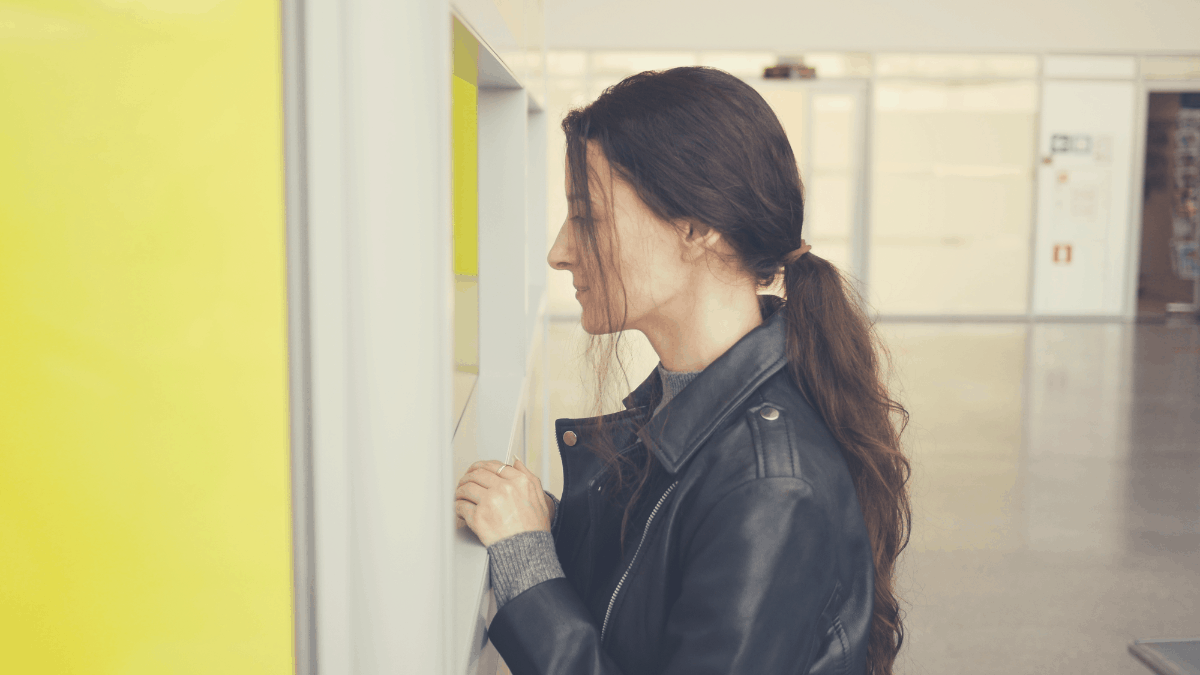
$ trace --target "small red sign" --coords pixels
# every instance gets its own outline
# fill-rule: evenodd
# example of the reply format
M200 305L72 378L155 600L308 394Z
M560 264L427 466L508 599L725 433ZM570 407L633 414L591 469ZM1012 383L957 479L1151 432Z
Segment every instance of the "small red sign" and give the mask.
M1072 250L1072 246L1069 244L1055 244L1053 247L1053 262L1061 264L1068 264L1071 262Z

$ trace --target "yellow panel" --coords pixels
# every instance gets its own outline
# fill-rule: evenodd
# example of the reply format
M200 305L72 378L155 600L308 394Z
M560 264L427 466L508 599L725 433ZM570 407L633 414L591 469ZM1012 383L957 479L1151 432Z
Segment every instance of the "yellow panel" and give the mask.
M478 274L478 159L477 110L478 88L457 76L452 76L452 121L454 260L455 274L474 276Z
M453 48L453 75L464 80L472 86L478 86L478 67L480 44L466 27L456 18L452 17Z
M292 673L293 668L279 4L260 0L51 1L8 4L0 10L0 407L0 672L28 674Z
M453 38L453 73L451 79L452 106L453 232L453 266L457 277L454 312L455 320L455 358L457 370L478 373L478 140L478 97L477 76L480 45L466 28L456 19L452 18Z
M466 28L456 19L452 18L453 42L453 71L451 81L452 105L452 141L454 252L455 275L478 276L478 86L478 65L480 45Z

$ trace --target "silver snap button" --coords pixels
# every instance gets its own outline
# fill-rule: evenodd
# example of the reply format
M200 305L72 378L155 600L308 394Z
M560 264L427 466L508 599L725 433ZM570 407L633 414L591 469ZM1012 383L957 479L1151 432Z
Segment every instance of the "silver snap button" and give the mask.
M564 442L569 446L575 446L577 439L577 435L572 431L568 431L564 433L563 438Z
M775 420L779 417L779 413L776 409L769 407L764 407L760 412L762 417L767 420Z

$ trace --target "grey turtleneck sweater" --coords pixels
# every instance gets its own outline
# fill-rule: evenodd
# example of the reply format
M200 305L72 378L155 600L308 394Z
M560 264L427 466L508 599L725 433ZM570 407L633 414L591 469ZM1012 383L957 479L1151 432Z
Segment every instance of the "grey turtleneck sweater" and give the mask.
M565 576L557 557L552 533L557 531L559 501L547 492L556 506L550 532L542 531L523 532L488 546L491 579L498 610L504 604L529 588L548 580ZM662 397L653 414L657 413L689 383L703 371L675 372L666 370L660 362L657 367L663 386Z

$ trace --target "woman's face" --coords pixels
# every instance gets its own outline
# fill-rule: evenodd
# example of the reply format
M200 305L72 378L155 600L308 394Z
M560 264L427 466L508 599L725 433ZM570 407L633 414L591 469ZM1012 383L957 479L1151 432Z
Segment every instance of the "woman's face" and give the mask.
M597 335L638 328L643 329L653 324L664 309L690 302L688 288L694 265L685 260L687 224L682 234L669 223L656 217L636 194L632 187L612 172L603 153L594 142L588 142L588 165L592 176L589 188L593 215L610 288L605 298L590 257L584 250L574 218L582 217L583 209L571 203L572 188L568 166L565 186L570 210L548 255L548 261L553 269L570 269L582 309L581 323L588 333ZM610 305L612 322L619 322L627 308L628 314L623 328L605 325L604 304ZM613 235L620 242L614 255ZM623 282L626 296L620 292Z

